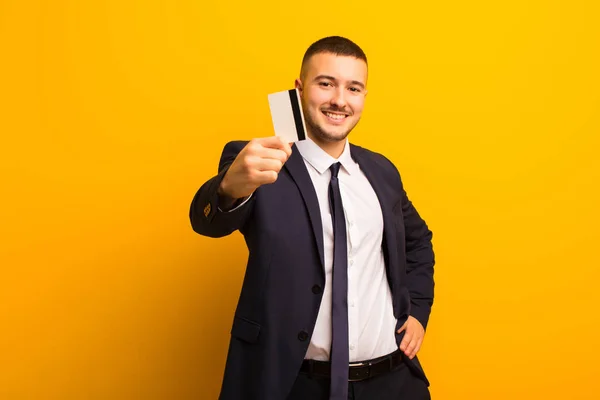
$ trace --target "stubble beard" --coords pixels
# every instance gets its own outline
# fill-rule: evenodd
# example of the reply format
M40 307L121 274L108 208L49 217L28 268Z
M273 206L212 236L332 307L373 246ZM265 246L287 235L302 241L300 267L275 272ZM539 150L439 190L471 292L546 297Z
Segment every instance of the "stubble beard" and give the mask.
M352 126L347 130L341 134L337 133L332 133L328 132L324 129L309 116L305 119L306 124L309 131L315 139L330 143L339 142L345 140L355 126Z

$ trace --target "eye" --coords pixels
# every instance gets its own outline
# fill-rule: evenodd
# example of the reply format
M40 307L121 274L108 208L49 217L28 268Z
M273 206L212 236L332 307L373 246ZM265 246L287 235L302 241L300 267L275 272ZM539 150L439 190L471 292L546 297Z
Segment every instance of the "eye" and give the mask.
M358 87L350 87L349 90L356 93L360 93L361 91L362 90Z
M331 86L333 85L329 82L319 82L319 85L323 87L326 87Z

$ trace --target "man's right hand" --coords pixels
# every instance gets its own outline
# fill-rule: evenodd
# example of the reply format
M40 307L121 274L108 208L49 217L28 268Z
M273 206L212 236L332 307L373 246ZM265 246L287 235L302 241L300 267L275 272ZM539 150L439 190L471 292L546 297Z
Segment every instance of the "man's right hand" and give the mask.
M217 193L234 201L251 195L261 185L274 183L277 180L279 172L292 153L290 145L286 143L276 136L254 139L249 142L239 153L222 180Z

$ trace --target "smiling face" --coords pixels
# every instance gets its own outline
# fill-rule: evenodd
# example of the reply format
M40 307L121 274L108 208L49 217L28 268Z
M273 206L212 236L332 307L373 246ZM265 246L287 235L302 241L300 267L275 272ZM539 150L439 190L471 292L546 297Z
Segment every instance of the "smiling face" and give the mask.
M367 67L365 61L351 56L339 56L332 53L324 52L315 54L306 62L302 69L301 78L296 80L296 87L300 89L305 120L309 137L318 144L326 146L344 141L348 135L359 121L363 110L366 95Z

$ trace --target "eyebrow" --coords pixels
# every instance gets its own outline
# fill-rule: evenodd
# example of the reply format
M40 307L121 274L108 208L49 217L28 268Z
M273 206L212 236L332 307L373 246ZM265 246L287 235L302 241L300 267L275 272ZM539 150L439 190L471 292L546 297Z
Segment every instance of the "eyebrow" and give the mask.
M326 75L319 75L313 79L315 80L326 79L334 81L338 81L334 77ZM351 84L357 85L364 89L365 87L365 86L362 82L354 80L350 81Z

